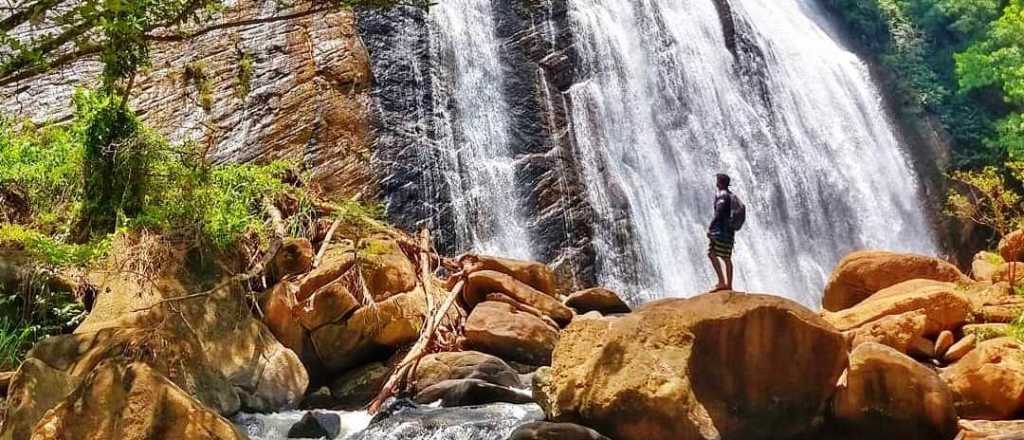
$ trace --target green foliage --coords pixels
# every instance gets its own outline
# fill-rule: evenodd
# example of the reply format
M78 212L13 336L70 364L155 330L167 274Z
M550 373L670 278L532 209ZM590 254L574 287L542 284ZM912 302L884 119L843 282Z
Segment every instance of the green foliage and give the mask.
M69 332L79 325L85 317L86 313L81 303L69 292L56 292L49 289L43 280L49 275L43 272L37 272L26 284L25 288L17 292L6 291L0 285L0 370L10 370L18 367L28 350L37 342L49 336Z
M1013 230L1024 226L1024 207L1021 203L1023 198L1009 183L1005 172L994 166L989 166L977 171L957 171L949 175L954 184L947 198L947 214L991 228L1001 235L1005 235ZM1011 177L1018 181L1024 180L1024 163L1013 163L1006 166Z
M75 97L76 117L84 127L81 139L84 151L82 165L84 185L83 201L78 228L79 237L85 238L112 233L121 217L133 217L141 213L146 201L152 166L162 142L157 136L144 128L136 115L124 106L122 101L110 94L80 92Z
M910 117L918 117L927 112L935 115L955 140L954 160L957 167L975 167L1000 164L1006 156L1006 147L997 137L997 120L1002 109L993 107L984 94L967 94L961 87L957 77L957 65L954 55L965 48L988 29L991 20L999 15L1001 0L827 0L829 4L852 29L862 45L877 55L880 62L895 73L897 91L905 100L904 112Z
M15 247L27 251L45 264L53 266L86 266L106 254L110 247L111 239L108 235L84 244L67 243L60 238L56 238L42 233L37 230L22 225L7 223L0 223L0 247L10 248Z
M195 62L186 66L185 70L185 74L187 81L191 82L195 88L198 96L198 101L200 105L204 110L208 111L212 108L213 100L212 90L213 86L212 78L210 76L206 64L202 62Z
M170 151L158 164L157 174L162 176L159 184L149 196L150 201L141 215L133 221L132 226L155 230L167 235L194 239L221 249L227 249L245 236L267 236L264 208L264 200L272 200L289 188L281 179L290 165L284 162L275 162L267 165L239 164L209 165L197 144L189 143Z
M19 367L26 353L39 338L35 336L32 326L20 326L5 318L0 318L0 370L8 371L13 370Z
M246 97L250 93L252 85L251 83L254 71L254 67L255 61L253 55L249 52L242 52L239 60L238 67L236 91L237 95L242 98Z
M74 127L61 126L37 127L30 123L19 123L0 117L0 192L22 194L30 203L25 214L34 215L38 226L52 233L68 233L53 230L54 225L69 224L70 219L75 217L79 208L77 201L81 196L81 168L83 152ZM11 221L0 214L0 221Z

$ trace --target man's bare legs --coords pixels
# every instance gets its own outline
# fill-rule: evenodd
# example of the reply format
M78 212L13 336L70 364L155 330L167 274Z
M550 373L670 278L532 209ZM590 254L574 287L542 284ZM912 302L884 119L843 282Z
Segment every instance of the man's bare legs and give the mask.
M731 288L732 264L730 259L724 259L726 264L726 271L728 275L728 283L725 277L723 277L723 269L718 257L713 254L714 253L709 252L708 256L711 262L717 276L718 282L714 288L710 291L716 291L727 290Z
M725 286L726 290L732 290L733 280L733 264L730 258L723 258L725 265L726 279Z

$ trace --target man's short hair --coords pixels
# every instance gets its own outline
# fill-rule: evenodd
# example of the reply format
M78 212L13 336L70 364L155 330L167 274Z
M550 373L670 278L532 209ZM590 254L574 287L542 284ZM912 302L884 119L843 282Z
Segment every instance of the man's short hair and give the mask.
M723 173L720 173L716 174L716 181L723 184L725 187L729 187L731 182L731 180L729 176Z

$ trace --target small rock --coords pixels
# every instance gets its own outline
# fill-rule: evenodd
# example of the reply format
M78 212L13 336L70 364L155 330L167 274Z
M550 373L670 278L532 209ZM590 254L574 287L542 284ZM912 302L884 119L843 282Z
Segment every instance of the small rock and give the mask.
M611 440L607 437L602 435L594 430L580 425L569 423L559 423L539 421L525 424L513 431L508 440Z
M314 253L312 245L306 238L298 238L290 237L284 239L280 247L274 256L272 261L273 273L279 279L289 275L308 272L311 269Z
M392 370L382 362L374 362L346 372L331 382L330 392L333 397L342 408L349 409L359 408L369 403L380 390Z
M290 428L287 434L287 438L325 438L329 440L334 439L341 433L341 419L337 414L321 412L307 412L303 417Z
M934 342L922 337L917 337L911 341L906 354L917 357L926 359L933 358L937 355L934 350L935 345Z
M974 349L977 343L977 336L970 334L951 345L943 357L943 360L948 363L953 363L965 356L969 352Z
M600 287L596 287L579 291L571 294L566 300L564 304L576 310L579 314L583 314L593 311L597 311L603 315L624 313L628 313L632 310L616 293L608 289Z
M304 410L315 409L329 409L333 408L337 405L337 401L331 394L330 387L323 386L307 394L300 403L299 408Z
M976 254L972 260L971 271L972 278L978 281L992 281L992 277L1000 264L1004 263L1003 259L999 254L983 251Z
M934 357L943 357L948 349L953 345L954 341L954 336L952 332L947 330L945 330L940 333L936 339L934 346Z
M533 401L531 396L526 392L494 384L478 379L454 379L440 382L424 389L413 398L416 403L427 404L439 401L443 407L469 406L500 402L517 403L528 403Z

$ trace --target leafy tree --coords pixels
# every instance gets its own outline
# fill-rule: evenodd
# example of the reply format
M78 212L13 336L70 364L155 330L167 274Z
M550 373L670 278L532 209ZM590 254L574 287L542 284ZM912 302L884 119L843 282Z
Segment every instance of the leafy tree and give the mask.
M1024 160L1024 108L1024 0L1011 0L1004 10L1002 16L994 22L983 38L973 44L963 52L956 55L957 71L962 89L968 91L995 87L1002 91L1003 98L1010 109L1011 113L998 122L997 135L991 142L1007 150L1012 157Z
M993 229L1000 235L1004 235L1024 225L1024 207L1020 193L1016 190L1003 171L994 166L989 166L977 171L959 171L952 173L950 177L954 185L948 196L947 203L947 214ZM1015 181L1024 181L1024 162L1007 163L1008 172Z

